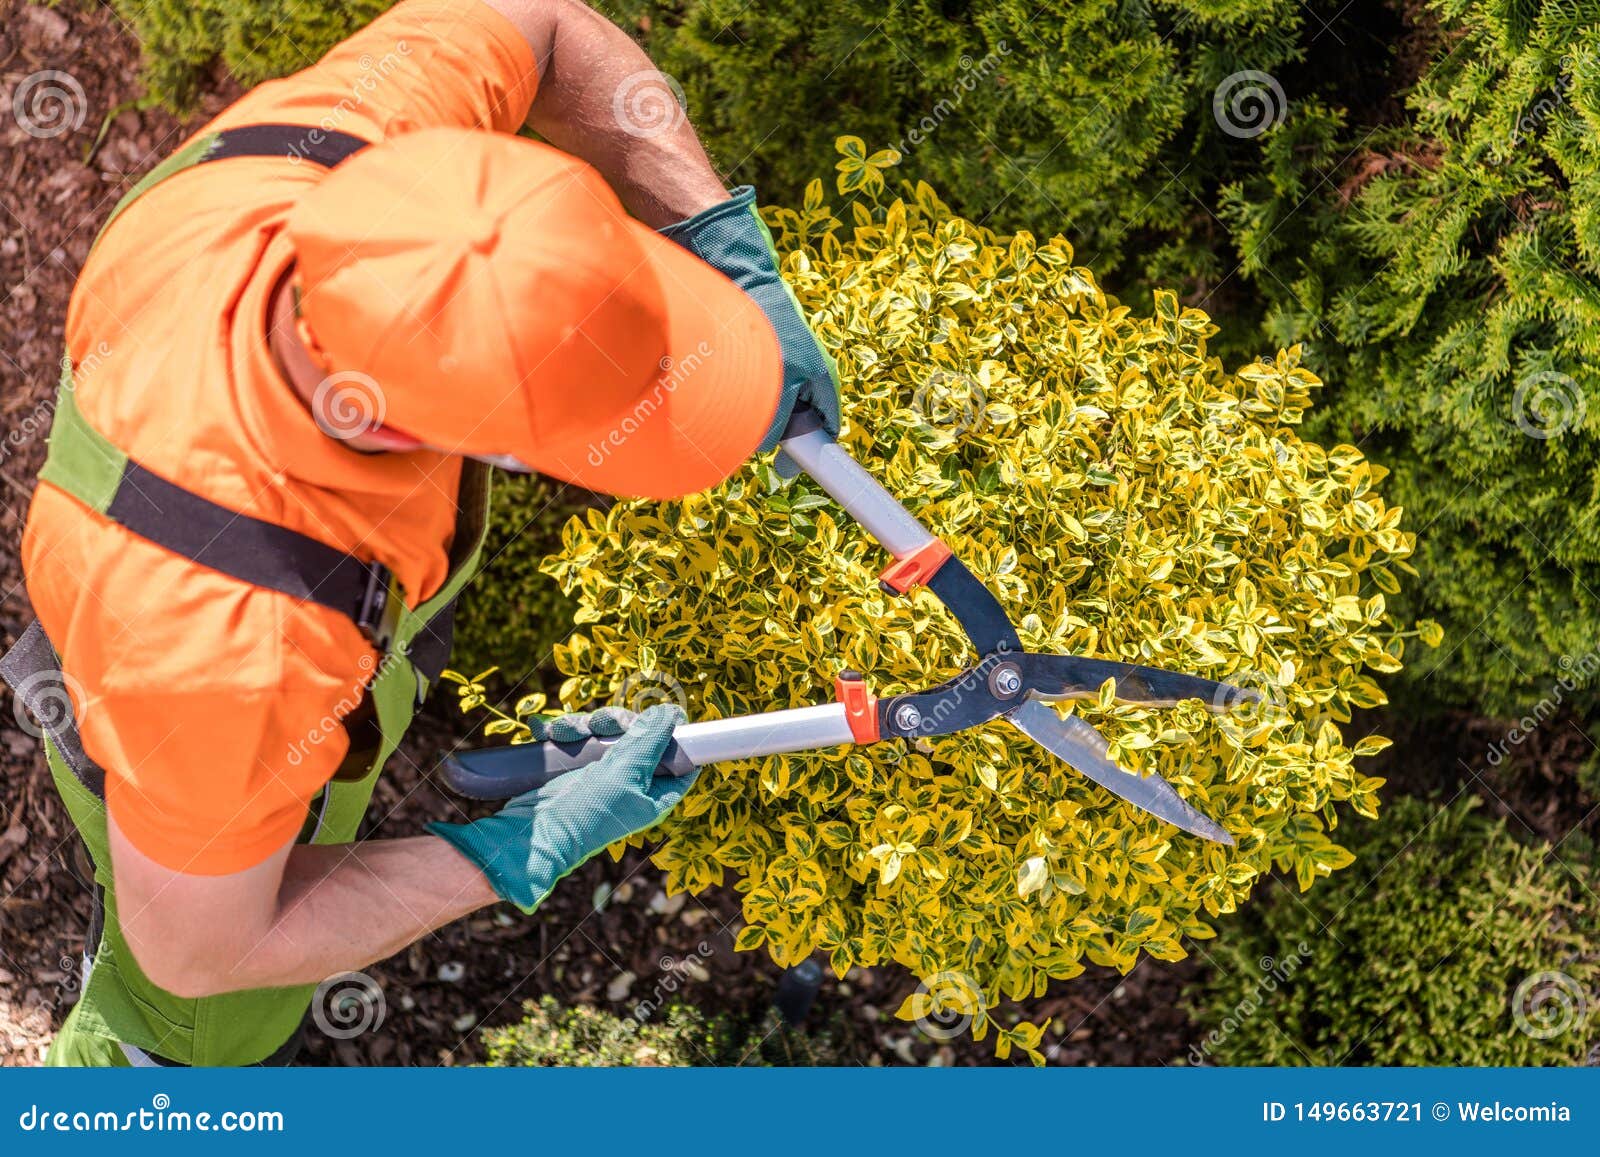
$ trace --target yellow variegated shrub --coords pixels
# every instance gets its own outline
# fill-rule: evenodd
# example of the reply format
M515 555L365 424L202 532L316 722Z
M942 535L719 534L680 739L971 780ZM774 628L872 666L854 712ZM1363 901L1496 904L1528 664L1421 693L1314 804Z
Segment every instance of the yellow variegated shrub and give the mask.
M1266 692L1268 708L1221 719L1194 703L1152 712L1088 701L1075 708L1107 735L1124 766L1162 774L1238 837L1232 850L1183 834L1101 790L1002 723L903 749L891 744L714 766L653 838L672 886L696 891L731 880L744 898L739 948L765 948L780 965L823 951L837 971L894 961L927 981L900 1011L909 1017L968 1003L977 1035L996 1028L999 1053L1043 1048L1038 1026L999 1027L990 1017L999 1000L1025 998L1097 961L1127 971L1142 953L1174 961L1274 865L1296 873L1302 887L1351 859L1332 837L1339 803L1372 817L1379 785L1353 762L1387 744L1374 737L1347 746L1336 723L1385 699L1372 674L1397 670L1407 636L1436 642L1433 624L1403 633L1384 613L1413 542L1375 488L1385 473L1348 445L1324 450L1294 433L1317 381L1292 349L1231 374L1206 354L1209 319L1163 294L1148 318L1106 296L1063 239L1004 238L952 215L923 184L888 203L878 164L846 140L841 183L859 192L846 227L813 184L800 211L767 211L790 281L844 377L845 444L998 594L1030 649L1122 659L1238 681ZM626 502L569 522L546 568L578 603L578 633L557 652L567 709L680 686L692 719L826 702L841 668L863 670L877 695L932 685L975 660L959 627L930 593L891 597L875 581L886 556L806 478L785 488L760 464L711 493L670 503Z

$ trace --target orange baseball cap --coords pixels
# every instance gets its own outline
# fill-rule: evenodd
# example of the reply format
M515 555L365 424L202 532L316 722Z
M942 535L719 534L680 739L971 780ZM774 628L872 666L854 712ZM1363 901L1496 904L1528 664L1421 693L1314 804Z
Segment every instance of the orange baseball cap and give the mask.
M371 379L382 424L449 452L482 457L510 456L543 473L616 495L668 498L703 490L724 480L749 458L775 418L784 371L775 331L755 302L721 273L628 215L611 188L594 168L549 146L499 133L431 128L368 147L329 174L296 205L286 227L296 251L303 335L329 374L361 374Z

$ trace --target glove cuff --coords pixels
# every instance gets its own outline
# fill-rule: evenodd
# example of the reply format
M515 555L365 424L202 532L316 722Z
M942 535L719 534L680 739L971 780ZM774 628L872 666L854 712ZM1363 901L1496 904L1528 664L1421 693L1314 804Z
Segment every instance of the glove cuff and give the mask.
M756 192L753 186L745 185L731 190L728 200L720 202L682 221L660 229L660 234L680 246L700 255L695 243L708 227L729 218L755 213Z
M550 892L548 888L538 895L533 894L531 874L524 863L515 862L519 856L526 858L529 842L526 835L505 829L513 826L500 816L493 816L467 824L453 824L435 821L424 826L426 831L450 844L481 871L495 893L527 914L531 914Z

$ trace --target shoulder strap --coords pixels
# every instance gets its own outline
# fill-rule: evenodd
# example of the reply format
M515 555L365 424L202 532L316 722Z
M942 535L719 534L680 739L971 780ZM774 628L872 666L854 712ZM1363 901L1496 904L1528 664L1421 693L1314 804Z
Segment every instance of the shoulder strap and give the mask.
M345 613L379 646L387 649L402 603L394 589L393 573L381 563L369 563L294 530L235 511L181 487L139 464L88 423L79 409L69 381L63 381L49 439L49 453L38 477L72 495L86 506L157 545L228 576Z
M238 127L213 134L207 151L200 161L209 162L236 157L281 157L294 163L304 160L331 169L369 145L364 139L333 130L290 124L260 124Z
M173 176L199 165L239 157L278 157L293 163L308 161L321 167L331 169L369 145L365 140L345 133L302 125L260 124L207 133L195 138L150 171L122 197L100 230L102 236L138 198Z
M376 642L385 647L389 641L383 628L393 575L381 563L368 563L299 532L231 510L170 482L128 458L104 515L132 532L172 552L238 580L277 591L345 613Z

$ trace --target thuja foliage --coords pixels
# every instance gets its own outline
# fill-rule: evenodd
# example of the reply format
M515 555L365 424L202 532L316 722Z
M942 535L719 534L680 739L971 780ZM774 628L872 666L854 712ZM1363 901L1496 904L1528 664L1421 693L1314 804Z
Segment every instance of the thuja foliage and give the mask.
M1404 797L1387 805L1384 822L1358 834L1356 866L1305 898L1275 897L1257 904L1208 949L1209 970L1199 1018L1210 1031L1196 1050L1213 1064L1579 1065L1600 1038L1600 1009L1593 997L1600 980L1600 928L1595 919L1595 886L1600 879L1591 856L1572 839L1557 849L1520 843L1501 821L1485 818L1470 795L1447 807Z
M1320 365L1340 387L1331 420L1395 466L1394 494L1428 526L1418 565L1430 580L1408 592L1408 605L1451 624L1452 652L1412 673L1438 694L1513 715L1548 691L1570 666L1594 654L1593 624L1600 615L1600 502L1594 467L1600 448L1600 215L1600 17L1588 5L1440 0L1429 7L1442 25L1437 59L1408 98L1408 122L1376 136L1348 162L1360 180L1342 179L1351 205L1332 229L1307 231L1308 214L1289 219L1286 200L1258 182L1241 186L1231 207L1245 253L1255 253L1263 271L1253 284L1272 300L1274 331L1284 340L1316 339ZM1595 688L1583 689L1579 706L1593 707Z
M392 6L395 0L194 0L113 0L113 9L137 32L144 49L144 78L152 98L180 108L191 104L209 66L220 59L235 78L246 85L294 72L314 64L324 52Z
M764 948L783 966L821 950L837 970L895 961L924 979L956 974L979 999L974 1033L997 1029L997 1049L1037 1051L1039 1027L998 1028L988 1011L1098 962L1129 970L1143 954L1176 960L1276 864L1306 886L1350 859L1334 838L1340 804L1372 816L1379 783L1353 765L1387 741L1346 742L1337 724L1385 698L1373 676L1399 668L1406 636L1385 610L1413 544L1376 488L1384 473L1351 447L1319 448L1294 433L1317 382L1291 349L1230 374L1207 351L1209 319L1162 293L1153 314L1139 315L1105 295L1062 238L1002 237L953 215L924 183L891 197L859 140L843 138L840 183L859 193L843 222L813 183L800 210L768 211L787 277L845 374L845 443L1000 596L1029 649L1102 655L1242 681L1264 692L1267 709L1219 719L1194 702L1156 712L1091 701L1077 708L1110 738L1112 754L1134 770L1160 772L1238 837L1236 850L1202 843L1119 801L1000 725L902 748L884 745L713 766L654 837L671 887L696 891L734 878L743 897L742 949ZM577 603L578 634L556 649L568 709L670 687L700 719L827 701L840 668L864 670L880 695L934 684L974 660L963 633L930 593L893 598L876 584L882 552L807 479L785 486L758 463L713 492L670 503L624 502L570 521L545 568Z
M522 1022L483 1033L490 1067L802 1067L848 1063L848 1054L830 1027L811 1034L787 1028L774 1013L750 1026L723 1015L709 1017L691 1006L671 1005L656 1018L641 1021L582 1005L564 1007L548 995L537 1003L526 1002Z
M796 0L775 6L737 0L619 0L622 24L637 27L654 61L683 86L686 107L719 163L753 182L774 202L793 204L831 149L837 126L847 125L872 148L897 147L911 176L928 180L958 212L993 226L1059 229L1101 270L1117 269L1145 301L1153 284L1204 291L1229 273L1227 237L1209 210L1224 183L1261 167L1263 141L1255 131L1282 117L1293 127L1337 121L1339 95L1384 72L1390 54L1382 39L1396 22L1383 5L1261 0L1176 0L1156 5L1097 0ZM1278 96L1254 84L1265 100L1244 114L1238 131L1229 133L1212 111L1216 91L1230 77L1246 72L1277 77ZM1332 21L1339 49L1317 51L1312 41Z

